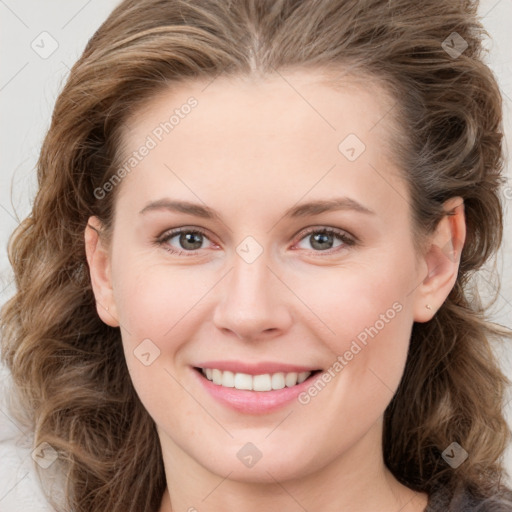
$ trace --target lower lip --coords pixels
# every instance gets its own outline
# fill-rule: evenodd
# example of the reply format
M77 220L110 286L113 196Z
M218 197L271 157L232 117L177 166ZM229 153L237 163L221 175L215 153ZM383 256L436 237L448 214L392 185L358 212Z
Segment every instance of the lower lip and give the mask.
M262 414L272 412L285 406L295 400L300 393L306 390L320 373L315 373L303 382L292 387L287 387L277 390L261 392L257 391L241 390L234 388L230 388L215 384L204 376L200 371L193 369L193 372L213 398L225 405L237 411L248 414Z

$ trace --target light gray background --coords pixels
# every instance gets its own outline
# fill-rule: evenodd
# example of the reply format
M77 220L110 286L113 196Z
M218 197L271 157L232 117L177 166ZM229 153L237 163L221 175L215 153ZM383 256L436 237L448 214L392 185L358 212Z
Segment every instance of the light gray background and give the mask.
M28 214L36 189L35 164L44 134L48 127L54 102L73 64L82 52L88 40L118 2L111 0L0 0L0 109L1 115L0 138L0 305L12 294L14 289L6 253L7 238L19 221ZM507 153L512 135L512 68L510 54L512 47L512 2L508 0L483 0L480 7L480 13L493 41L486 44L490 52L488 62L497 75L503 93ZM506 216L505 243L497 262L502 282L499 300L493 308L493 319L510 327L512 323L512 183L511 166L509 162L507 171L510 179L505 197ZM30 454L18 447L19 469L9 468L3 455L8 448L4 446L0 452L0 509L5 510L20 510L25 493L31 494L35 481L30 471ZM512 379L512 347L495 347L507 375ZM12 427L4 412L0 400L0 429ZM512 475L512 445L505 454L507 468ZM485 293L493 288L483 273L482 288ZM25 510L45 510L31 503L21 507ZM506 410L509 422L512 426L512 400ZM48 57L53 45L59 45ZM5 369L0 376L5 381Z

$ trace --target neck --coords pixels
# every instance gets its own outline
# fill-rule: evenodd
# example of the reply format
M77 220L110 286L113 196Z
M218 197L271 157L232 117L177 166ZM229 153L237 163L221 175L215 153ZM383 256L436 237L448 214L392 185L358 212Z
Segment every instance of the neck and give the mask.
M258 512L262 510L279 510L283 512L295 512L300 509L328 512L350 511L355 512L371 512L377 510L381 512L424 512L429 497L424 493L418 493L400 484L383 463L381 446L371 442L357 444L341 455L333 458L329 464L295 478L280 480L272 475L278 473L275 465L272 469L260 467L260 474L253 473L251 480L237 479L236 467L224 476L211 472L191 458L183 456L168 439L163 438L162 442L168 487L164 494L159 512L212 512L220 510L236 510L240 512ZM369 432L371 440L379 438ZM309 467L314 467L314 461L310 461ZM166 450L166 446L173 449Z

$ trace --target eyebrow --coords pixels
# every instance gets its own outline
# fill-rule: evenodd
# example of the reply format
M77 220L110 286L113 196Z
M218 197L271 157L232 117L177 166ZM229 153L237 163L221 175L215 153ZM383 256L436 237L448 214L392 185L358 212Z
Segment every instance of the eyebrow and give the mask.
M346 197L339 197L327 200L319 200L301 204L290 208L286 211L283 217L294 218L320 214L328 211L345 210L350 210L374 216L375 212L353 199ZM175 211L207 219L213 219L220 220L220 215L211 208L199 204L186 201L178 201L164 198L149 203L138 213L143 214L150 211L161 210Z

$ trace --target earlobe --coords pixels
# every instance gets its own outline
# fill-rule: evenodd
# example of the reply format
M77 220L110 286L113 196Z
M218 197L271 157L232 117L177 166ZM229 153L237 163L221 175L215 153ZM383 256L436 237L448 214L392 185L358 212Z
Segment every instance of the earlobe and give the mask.
M109 254L102 241L101 233L102 227L101 221L96 217L90 217L84 232L85 248L88 263L90 271L92 288L95 296L97 312L103 322L108 325L114 327L118 327L119 325L113 293L111 277L110 260Z
M419 322L426 322L430 320L446 299L455 284L457 278L461 255L466 235L466 229L463 198L455 197L445 202L443 206L446 214L439 223L429 242L424 258L428 270L426 275L416 290L414 306L414 321Z

